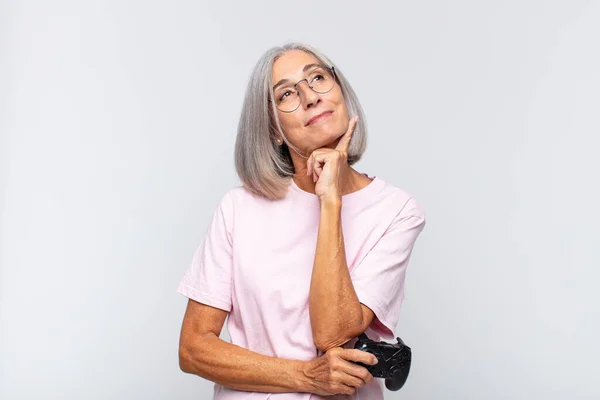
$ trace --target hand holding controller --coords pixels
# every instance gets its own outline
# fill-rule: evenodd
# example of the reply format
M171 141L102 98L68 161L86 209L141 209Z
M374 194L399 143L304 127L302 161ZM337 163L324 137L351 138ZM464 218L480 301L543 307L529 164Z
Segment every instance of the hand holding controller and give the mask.
M397 343L376 342L370 339L364 333L359 336L354 348L371 353L378 359L378 363L374 365L368 365L358 362L355 363L364 367L370 372L373 377L380 378L385 378L385 384L387 388L392 391L396 391L402 388L406 381L409 373L412 353L410 347L406 346L401 339L397 337Z

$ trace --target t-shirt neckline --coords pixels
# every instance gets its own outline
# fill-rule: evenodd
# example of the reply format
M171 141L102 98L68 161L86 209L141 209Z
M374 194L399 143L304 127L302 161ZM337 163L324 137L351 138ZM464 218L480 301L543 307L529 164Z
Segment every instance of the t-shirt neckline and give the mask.
M368 185L354 192L342 196L342 204L344 208L352 207L355 204L364 204L370 200L382 190L385 184L383 180L377 176L370 176L366 173L361 173L372 180ZM298 187L293 178L290 178L290 189L296 198L300 200L301 202L314 207L320 207L320 202L317 195L306 191Z

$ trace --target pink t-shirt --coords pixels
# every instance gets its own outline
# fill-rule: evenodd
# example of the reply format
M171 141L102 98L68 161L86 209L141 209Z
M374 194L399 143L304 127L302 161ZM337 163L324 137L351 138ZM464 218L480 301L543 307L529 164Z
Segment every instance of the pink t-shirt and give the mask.
M322 354L314 345L309 314L308 299L319 224L320 206L317 196L301 189L291 180L285 199L272 201L253 194L241 186L235 187L226 192L214 213L209 227L177 289L179 293L198 302L228 311L227 326L231 343L267 356L308 361ZM373 181L364 188L342 197L342 226L348 267L359 301L374 311L376 318L366 333L371 339L395 342L394 332L404 295L405 273L415 241L425 225L425 213L413 196L377 177L369 177ZM315 400L325 398L312 393L268 393L240 391L215 383L213 399L224 400L254 399L289 400ZM330 396L325 399L383 400L384 380L376 377L371 384L360 387L352 396ZM357 339L353 339L342 347L352 348Z

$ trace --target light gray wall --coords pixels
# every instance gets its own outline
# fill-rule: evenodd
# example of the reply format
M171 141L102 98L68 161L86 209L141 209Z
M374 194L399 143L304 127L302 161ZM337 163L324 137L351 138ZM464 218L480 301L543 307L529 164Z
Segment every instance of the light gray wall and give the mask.
M0 16L2 37L1 142L1 350L0 399L207 399L212 395L212 383L179 371L177 359L178 336L186 300L174 291L222 193L238 183L233 166L233 145L242 96L251 67L266 48L292 40L308 42L325 52L342 68L362 100L370 129L369 149L357 169L381 177L414 193L428 212L428 225L417 244L407 278L406 298L397 332L413 349L414 361L409 380L401 392L385 394L390 399L598 399L600 390L595 382L598 372L600 232L599 148L600 120L600 2L560 1L281 2L31 1L4 0Z

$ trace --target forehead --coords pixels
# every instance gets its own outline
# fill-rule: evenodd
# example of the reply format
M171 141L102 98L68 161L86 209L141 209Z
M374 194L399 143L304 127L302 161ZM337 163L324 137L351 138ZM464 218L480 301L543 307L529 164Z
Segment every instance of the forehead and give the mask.
M282 79L293 79L297 77L302 77L303 74L302 69L305 65L319 62L315 57L301 50L291 50L284 54L274 62L272 73L272 81L277 82Z

